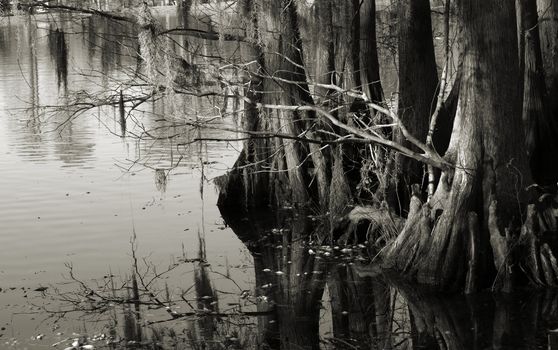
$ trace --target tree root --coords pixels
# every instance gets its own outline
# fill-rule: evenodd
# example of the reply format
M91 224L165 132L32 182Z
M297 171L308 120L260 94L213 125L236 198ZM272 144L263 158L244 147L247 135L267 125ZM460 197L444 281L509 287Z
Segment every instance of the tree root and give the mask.
M534 204L527 206L525 221L521 224L508 223L505 227L500 221L498 203L495 199L491 201L484 216L484 226L480 221L478 213L471 211L463 213L470 203L459 196L453 204L444 206L439 203L435 209L428 203L423 203L420 198L420 193L415 191L411 199L407 220L393 216L388 208L356 207L348 216L350 223L346 238L355 230L357 224L363 220L369 220L373 233L388 227L390 231L398 230L399 234L390 234L394 238L387 243L380 255L382 268L394 270L417 283L428 285L433 288L447 291L452 290L460 290L466 293L473 293L491 285L492 289L503 292L511 292L518 281L528 280L530 285L535 287L558 286L558 260L555 253L558 246L558 239L555 233L547 230L556 219L554 215L554 204L548 205L546 209L537 208ZM492 249L494 268L486 265L485 256L486 249ZM494 279L491 284L487 278L492 275ZM550 223L541 228L541 222Z
M465 288L465 293L468 294L478 291L478 284L477 280L478 270L478 264L479 254L478 250L479 228L479 223L477 214L473 212L469 213L468 230L469 235L468 240L468 268L466 277Z
M488 227L490 235L490 244L492 248L494 258L494 262L497 272L497 274L492 289L495 290L500 290L504 292L512 292L512 277L511 256L511 244L510 231L508 227L505 231L505 235L502 235L498 222L497 211L497 200L492 200L489 207Z

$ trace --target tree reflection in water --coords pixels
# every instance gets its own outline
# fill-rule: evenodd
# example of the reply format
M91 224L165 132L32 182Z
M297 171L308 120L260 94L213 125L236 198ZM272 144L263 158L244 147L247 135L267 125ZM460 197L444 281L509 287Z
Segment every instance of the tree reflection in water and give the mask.
M80 290L58 294L58 301L92 317L110 314L113 318L108 336L82 337L84 345L89 339L98 347L103 340L110 349L132 348L139 349L379 349L516 349L553 348L555 342L553 329L558 328L558 294L556 290L526 291L503 295L486 292L470 295L447 295L433 294L386 273L363 259L358 247L339 247L322 244L324 226L307 212L288 210L241 211L221 208L224 219L247 248L253 258L255 284L248 290L241 290L241 282L232 281L229 275L213 269L207 261L204 235L200 232L197 258L187 259L185 254L165 271L155 271L155 266L147 265L147 272L142 271L133 252L134 264L131 274L119 288L110 276L110 282L92 287L78 280ZM177 294L169 288L166 281L173 280L172 270L184 264L193 264L193 285ZM239 289L224 288L223 279L231 281ZM70 266L70 277L75 279Z
M523 292L509 295L486 293L453 296L437 295L419 289L393 277L381 273L379 269L348 258L334 249L324 251L333 253L320 254L319 250L310 246L311 240L318 237L318 226L309 219L307 214L286 211L268 212L239 212L221 208L224 219L253 254L257 293L262 301L257 310L274 310L271 314L257 319L261 348L284 349L313 349L324 348L347 349L474 349L547 348L547 330L558 327L558 295L555 290ZM325 316L333 331L330 337L320 332L320 308L324 307L332 312ZM329 293L330 300L323 300L325 287Z
M50 25L48 35L48 44L50 56L55 65L57 85L59 90L62 86L64 92L67 93L68 77L68 47L64 30L60 28L55 28L51 23Z

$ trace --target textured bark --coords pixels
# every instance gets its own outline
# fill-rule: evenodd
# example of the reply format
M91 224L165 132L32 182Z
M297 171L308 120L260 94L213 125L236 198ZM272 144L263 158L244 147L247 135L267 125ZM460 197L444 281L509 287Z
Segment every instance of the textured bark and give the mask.
M558 0L536 0L538 9L539 19L538 25L541 41L541 45L543 61L543 66L547 88L547 91L550 96L558 96ZM556 118L558 117L558 99L554 98L550 107L552 115Z
M309 52L305 57L306 73L310 81L318 84L311 87L312 97L315 104L327 109L335 108L337 104L332 97L330 89L316 85L336 83L337 77L335 70L335 52L333 18L333 0L322 0L316 2L312 7L308 7L303 3L299 2L298 11L301 32L300 36L303 43L303 48ZM309 149L312 160L312 176L316 178L311 181L316 185L320 207L323 212L331 211L330 205L333 201L330 196L331 192L331 186L333 161L331 149L315 144L308 144ZM332 128L329 124L318 118L307 118L305 135L313 139L328 139L328 136L315 131Z
M353 113L358 114L365 119L369 113L364 105L345 95L338 95L333 100L331 91L320 87L310 87L304 82L308 79L323 84L335 83L346 89L361 89L361 81L366 78L374 92L374 101L381 100L381 89L375 37L375 1L369 0L362 4L357 0L341 3L330 0L317 1L310 9L304 3L290 1L244 0L239 6L252 9L242 14L256 14L257 30L250 30L257 35L256 44L261 53L261 70L256 76L263 76L256 100L265 104L284 105L308 105L317 104L328 109L336 109L334 113L338 118L349 122ZM308 203L309 200L318 202L323 211L330 211L346 205L345 201L337 203L329 195L336 191L332 186L333 155L341 151L344 181L354 188L360 180L360 158L364 148L359 145L347 145L341 150L322 147L318 144L283 139L270 141L251 140L245 147L247 160L258 162L259 166L255 166L256 173L262 173L264 168L271 168L274 173L258 176L257 182L247 178L246 184L250 186L252 196L263 188L266 176L272 189L269 202L289 202ZM313 112L286 111L278 109L272 111L264 109L258 116L247 118L253 121L249 130L280 132L315 139L328 138L315 131L332 127L317 118ZM312 50L307 60L303 54L304 47ZM361 60L367 69L361 70ZM337 133L345 133L333 127ZM284 80L298 83L289 83Z
M350 210L350 206L353 202L353 199L350 187L345 176L343 165L342 149L339 146L334 152L334 156L331 185L330 184L329 201L330 221L332 228L334 224Z
M376 5L375 0L363 0L359 7L360 21L360 30L359 34L360 40L360 69L362 88L363 92L367 95L370 100L374 102L383 102L383 92L380 80L378 53L376 35Z
M274 190L276 182L283 183L281 173L274 179L269 173L270 162L275 144L274 140L259 138L249 138L243 142L243 148L232 170L220 185L220 193L218 205L236 207L242 204L244 208L266 206L272 204L277 196ZM258 64L248 66L249 71L241 78L250 82L249 87L243 89L242 93L247 99L244 103L244 113L241 121L243 129L249 132L268 130L273 126L264 118L260 118L260 110L256 109L256 104L261 102L262 80L257 77L261 76L264 65L263 53L257 44L260 40L258 29L258 18L255 14L254 0L244 0L238 3L238 10L241 15L246 32L245 38L250 42L242 46L243 52L247 60L255 60Z
M427 249L414 266L418 282L442 289L462 289L465 281L466 271L466 256L464 247L469 229L469 212L476 212L481 219L479 232L488 232L489 222L489 204L497 199L499 205L493 212L492 223L500 236L493 236L499 243L503 237L503 232L519 227L516 222L518 218L517 203L523 185L516 185L520 178L524 184L530 183L523 149L517 141L522 138L521 115L518 92L518 62L514 3L506 0L462 0L459 5L462 18L464 52L460 104L446 158L456 163L456 169L443 173L435 194L430 202L432 216L436 219ZM488 246L488 237L479 238L481 255L487 256L484 251ZM486 261L478 264L485 267ZM487 271L478 271L482 276ZM396 250L389 252L398 254Z
M548 277L547 281L548 285L558 285L558 265L555 257L550 248L548 244L544 243L540 250L541 257L541 261L543 261L543 266L545 277Z
M526 1L534 1L532 0L515 0L517 30L518 48L519 70L520 76L524 76L525 64L524 59L525 61L525 19L524 8ZM521 95L524 93L521 91Z
M428 132L430 117L435 110L438 84L438 79L433 41L430 6L429 0L401 0L399 4L399 37L398 41L399 73L399 89L398 112L399 117L410 133L420 140L425 140ZM400 184L404 189L415 183L422 183L423 171L423 165L413 161L398 156L397 169L401 173ZM400 142L405 143L403 135L397 135L396 139Z
M350 89L356 88L360 89L361 85L360 70L360 60L359 56L360 48L360 26L359 5L360 1L356 0L349 0L345 1L332 1L332 22L335 29L333 33L335 58L335 70L337 77L337 82L340 86Z
M248 36L251 44L245 50L259 62L259 67L253 75L262 79L253 80L250 89L245 94L248 99L243 123L246 130L251 131L288 134L294 136L302 135L302 130L307 130L306 136L314 138L314 125L317 117L311 112L302 112L277 109L272 110L255 108L255 103L290 106L295 105L310 105L314 103L306 82L306 72L304 68L304 57L296 5L294 1L244 0L239 5L241 14L248 19L246 24ZM242 169L243 185L229 186L239 188L244 187L244 193L249 205L255 207L262 204L281 205L285 203L307 204L311 200L316 200L325 208L328 202L329 180L328 163L319 145L305 143L289 139L270 139L254 138L245 142L243 154L231 175L238 177L238 169ZM310 187L312 177L316 177L315 187ZM309 154L311 161L306 159Z
M462 78L462 62L459 58L459 62L453 83L451 89L441 107L440 113L435 126L433 137L433 146L439 155L444 155L448 148L450 141L455 118L456 117Z
M255 2L258 11L258 20L263 48L264 73L270 76L263 79L263 91L277 91L273 93L265 93L261 101L266 104L285 105L305 104L311 102L307 86L303 84L292 84L281 82L272 78L276 77L290 81L305 81L305 73L302 69L303 61L302 49L295 5L294 1L281 1L259 0ZM285 171L288 175L289 196L291 201L298 203L306 203L309 198L304 172L307 164L302 164L303 145L293 140L279 140L276 149L279 153L276 157L285 157L276 170L280 172ZM275 127L274 131L282 131L292 135L299 135L303 127L303 121L304 115L294 112L281 110L269 111L263 117L271 120Z
M521 232L520 237L521 249L523 256L521 260L527 275L533 285L537 286L541 286L544 284L541 278L539 266L539 258L538 260L539 252L538 239L536 235L537 230L536 223L536 214L534 205L530 205L527 209L526 219Z
M361 90L367 94L373 101L380 102L382 98L381 85L379 79L379 67L375 28L375 0L338 2L331 0L321 0L314 3L311 11L298 10L301 18L302 38L310 52L306 60L311 80L321 84L329 84L333 82L343 88ZM361 100L317 86L313 90L315 103L332 110L339 119L352 123L351 115L358 115L366 124L375 113L367 108ZM357 145L346 145L342 149L344 176L353 189L361 179L359 159L363 156L364 147ZM335 198L328 198L321 183L326 183L333 176L329 170L334 166L333 155L338 155L339 149L321 151L324 155L321 160L313 159L316 171L322 163L326 169L321 176L326 181L320 181L320 173L316 176L319 193L325 193L319 197L329 200L329 212L336 212L336 207L345 206L343 202L335 203ZM345 132L320 121L312 121L309 125L311 130L317 127L334 130L341 135ZM310 145L310 151L314 154L313 149L317 149L318 145ZM329 194L335 191L332 182Z
M490 246L491 244L494 260L494 264L496 268L496 276L493 285L493 290L500 290L508 293L512 291L513 282L512 271L512 260L511 243L509 239L509 232L501 232L498 221L497 212L497 201L493 200L491 203L489 208L488 227L490 238Z
M312 17L306 20L311 23L307 36L309 42L309 46L315 50L313 60L313 77L316 82L320 84L329 84L336 81L335 70L335 55L333 19L333 7L332 0L320 0L315 3ZM320 102L327 99L329 92L328 90L317 86L315 89L316 100ZM309 63L308 66L312 67Z
M479 230L479 224L478 215L472 211L469 215L468 228L469 235L468 236L468 253L467 257L468 261L468 267L465 285L465 293L469 294L478 291L478 273L477 273L479 262L478 250L479 238L480 231Z
M417 243L419 239L420 230L416 230L421 218L421 212L422 202L419 197L420 193L420 189L418 185L415 185L413 189L413 195L410 201L409 212L403 228L387 252L385 262L385 267L394 268L405 273L406 268L415 262L417 249Z
M310 79L318 84L330 84L335 81L334 47L333 40L332 9L332 0L322 0L315 3L310 16L299 9L299 16L305 25L301 25L301 38L306 44L303 49L309 49L309 53L305 58L307 73ZM309 144L314 169L313 173L318 192L319 202L322 210L327 211L328 207L331 176L331 156L328 149L322 149L316 144ZM328 89L316 86L313 91L314 103L329 108L331 103L330 98L330 93ZM312 118L307 121L308 138L320 139L321 135L314 130L329 128L328 124L316 118Z
M427 203L423 203L421 186L417 185L407 201L409 211L405 225L392 245L385 250L386 266L394 268L424 284L440 289L465 289L469 292L491 285L496 276L496 288L510 292L514 282L512 275L515 258L511 240L519 236L523 188L531 183L525 149L518 140L523 140L522 116L537 117L536 101L527 99L527 93L535 92L537 59L535 42L526 31L525 68L525 87L526 104L521 106L519 67L514 3L506 0L460 0L459 8L463 50L459 77L450 95L455 112L452 135L445 158L456 167L442 173L435 193ZM291 1L257 0L256 7L262 35L260 42L262 49L262 91L277 91L263 96L262 101L269 104L300 105L315 103L306 84L289 84L282 80L304 82L307 76L321 72L333 79L329 69L334 67L343 87L358 88L359 80L372 79L358 70L366 61L356 50L366 51L363 39L366 10L354 11L358 4L352 1L340 4L325 0L317 4L325 6L318 10L331 15L331 24L343 24L334 39L317 39L322 52L328 55L310 74L305 69L296 3ZM314 149L297 141L276 139L262 144L261 154L274 154L273 161L268 164L274 172L268 176L278 204L284 197L303 204L315 198L324 206L326 198L334 224L352 203L351 192L353 184L347 177L347 153L343 154L340 147L333 150L335 161L330 161L320 150L321 160L313 159L312 164L301 162ZM430 115L436 94L437 78L433 51L429 3L422 1L402 1L400 5L400 61L401 77L399 113L405 124L415 137L424 138L428 130ZM282 110L265 111L252 117L255 130L270 130L299 135L315 115ZM529 240L531 261L527 266L534 276L532 280L538 285L536 272L540 263L548 267L540 271L554 273L551 248L537 253L536 233ZM419 184L422 179L421 165L415 164L417 172L405 171L399 183L405 185L414 178ZM524 9L525 24L532 20L533 7ZM308 185L313 174L319 182L317 189ZM316 172L319 163L323 169L332 167L320 175ZM413 164L399 161L400 170ZM265 190L261 186L253 195ZM341 43L342 34L347 40Z
M557 280L552 269L552 267L549 259L548 256L541 251L540 254L541 268L542 266L543 275L547 286L556 286L558 281Z
M522 5L521 14L523 17L524 36L523 41L525 45L523 49L524 55L522 58L524 62L524 71L523 120L526 127L527 141L528 152L533 152L535 145L534 135L531 130L534 126L539 114L545 116L546 110L544 103L545 91L545 79L544 75L539 33L536 29L538 20L536 2L535 0L522 0Z
M543 66L543 57L541 51L541 44L538 21L536 0L522 0L522 9L524 33L524 73L523 96L523 120L526 136L526 145L530 160L530 165L534 179L538 183L544 185L554 184L558 179L558 166L554 160L558 150L558 143L555 138L558 134L558 126L556 122L556 115L554 109L555 99L551 89L547 95L544 71L555 69L547 63L546 70ZM550 85L555 84L553 74L547 74ZM547 35L545 24L541 24L541 31ZM546 45L550 45L547 38ZM558 31L558 25L554 28Z

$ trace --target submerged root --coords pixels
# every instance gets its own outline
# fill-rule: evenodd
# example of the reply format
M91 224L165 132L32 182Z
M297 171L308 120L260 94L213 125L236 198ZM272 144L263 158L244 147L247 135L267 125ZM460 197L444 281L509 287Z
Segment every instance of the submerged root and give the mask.
M506 229L505 235L502 235L498 224L497 209L497 201L493 200L489 207L488 227L490 235L490 244L492 248L494 259L494 263L497 270L497 274L493 286L493 290L500 290L506 292L511 292L512 288L512 260L511 256L512 248L510 233L510 229Z
M336 223L333 227L333 239L342 245L361 243L368 242L369 246L376 250L385 247L387 242L391 242L397 235L403 226L403 219L392 214L388 208L384 206L377 207L369 206L358 206L353 209L341 220Z
M525 220L521 226L510 224L506 226L501 225L498 215L498 202L494 199L489 204L484 224L480 222L476 212L466 210L471 203L464 191L459 195L446 197L447 201L445 206L438 204L436 209L430 207L429 203L423 204L419 197L419 192L414 194L410 202L409 214L396 238L386 246L383 256L383 267L395 270L414 281L434 288L446 290L463 290L467 293L473 293L489 283L493 290L512 292L519 272L535 286L558 286L558 261L554 252L558 241L555 234L540 227L540 222L551 223L556 219L553 215L552 209L538 209L533 205L528 206ZM481 252L488 248L492 250L494 268L487 265ZM488 280L489 276L493 276L493 281ZM484 233L488 238L482 239Z
M519 253L519 264L523 272L534 287L558 286L558 263L553 248L556 249L556 228L551 224L557 220L553 209L554 203L549 203L546 207L538 210L534 205L529 205L527 209L527 214L525 222L522 226L518 244Z
M416 243L420 240L416 228L419 224L421 220L422 206L422 202L419 197L419 188L415 185L413 189L413 194L410 201L409 213L401 232L388 248L384 255L384 266L388 268L393 268L399 270L404 271L406 266L409 266L414 260L417 247Z
M465 293L467 294L475 292L478 290L478 265L479 253L478 249L479 241L479 223L478 216L475 212L470 212L468 219L468 234L469 232L468 241L468 266L465 285Z
M521 265L522 268L525 272L528 278L534 286L542 286L545 284L541 279L539 264L539 253L538 238L535 236L537 231L535 226L536 222L536 213L534 205L528 206L526 220L522 228L520 236L520 246L522 246L523 255Z

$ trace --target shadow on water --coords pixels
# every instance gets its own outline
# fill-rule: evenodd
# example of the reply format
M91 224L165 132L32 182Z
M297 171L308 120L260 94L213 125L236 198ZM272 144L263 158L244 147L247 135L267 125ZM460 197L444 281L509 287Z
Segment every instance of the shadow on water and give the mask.
M265 297L266 302L258 305L258 310L273 310L270 315L258 318L259 348L286 349L533 349L558 349L554 330L558 325L558 294L555 290L523 292L509 295L498 295L487 292L471 296L448 296L429 293L384 274L377 268L359 261L356 249L308 246L319 228L305 213L279 212L239 212L221 208L225 220L248 248L254 259L257 295ZM325 328L330 328L331 332L324 332L324 320L320 321L320 308L325 314Z

